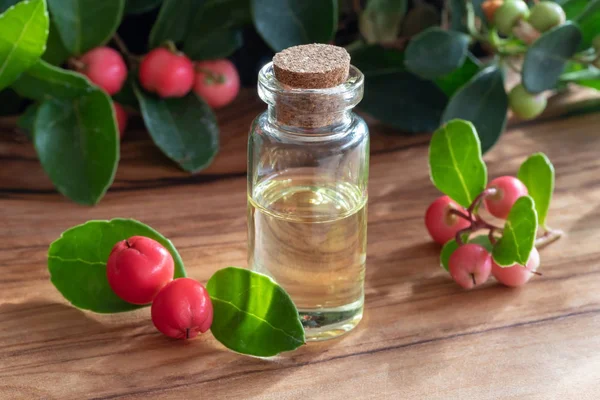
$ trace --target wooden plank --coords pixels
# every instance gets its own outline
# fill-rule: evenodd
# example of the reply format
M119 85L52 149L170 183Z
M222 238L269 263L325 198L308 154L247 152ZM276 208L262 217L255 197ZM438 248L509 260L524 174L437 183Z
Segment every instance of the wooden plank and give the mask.
M90 219L130 217L144 221L171 238L180 251L190 276L205 282L215 270L230 265L246 266L246 181L241 167L245 162L245 132L257 105L234 117L223 118L233 136L223 156L240 164L230 170L220 170L206 176L187 177L162 159L147 154L147 140L135 138L124 144L124 157L115 186L97 207L78 207L53 191L26 145L0 135L0 288L0 398L173 398L326 399L449 398L505 399L596 398L600 387L600 277L600 195L599 114L594 114L534 124L514 125L486 157L492 177L516 172L519 164L532 152L544 151L557 168L557 189L549 217L549 225L566 230L566 238L541 251L543 277L536 277L523 289L508 289L490 282L484 288L467 292L456 286L438 266L439 247L429 242L422 220L425 207L438 195L427 177L427 136L402 137L386 135L379 125L373 125L365 318L354 332L338 340L310 345L267 361L240 356L226 350L208 334L187 343L168 340L155 331L146 309L127 314L99 315L78 311L67 304L49 282L45 259L48 245L66 228Z

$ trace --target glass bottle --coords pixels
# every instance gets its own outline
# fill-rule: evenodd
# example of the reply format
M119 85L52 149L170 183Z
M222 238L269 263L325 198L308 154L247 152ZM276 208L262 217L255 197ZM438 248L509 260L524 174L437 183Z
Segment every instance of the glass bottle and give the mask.
M273 63L269 63L259 72L258 91L261 99L267 103L268 110L256 118L251 128L248 151L248 204L249 268L270 276L288 292L298 308L306 333L307 340L320 340L336 337L354 328L362 318L364 298L364 284L366 253L367 207L367 189L369 165L369 136L366 122L351 111L363 97L363 74L351 65L346 81L337 86L321 89L294 89L280 83L275 77Z

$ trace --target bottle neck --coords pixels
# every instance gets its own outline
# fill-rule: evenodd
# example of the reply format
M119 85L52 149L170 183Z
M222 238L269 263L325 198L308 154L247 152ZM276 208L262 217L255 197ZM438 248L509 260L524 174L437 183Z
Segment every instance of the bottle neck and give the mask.
M276 105L269 105L267 115L269 124L279 130L283 130L289 133L310 134L332 134L346 130L352 124L352 109L345 109L340 111L325 113L304 113L290 112L283 107Z

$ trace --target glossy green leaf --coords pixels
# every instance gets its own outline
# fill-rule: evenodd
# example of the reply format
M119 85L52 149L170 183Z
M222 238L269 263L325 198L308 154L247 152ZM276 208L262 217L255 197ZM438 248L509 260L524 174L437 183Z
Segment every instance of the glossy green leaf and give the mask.
M48 4L57 29L64 45L71 55L79 55L108 42L116 31L121 21L123 15L125 0L48 0Z
M32 67L24 73L13 83L12 87L22 96L41 101L48 99L63 100L70 100L99 89L90 83L86 77L78 73L50 65L44 61L40 60Z
M534 246L538 224L534 201L530 196L525 196L518 199L511 209L505 224L502 236L495 245L492 254L493 259L499 266L508 267L515 264L526 265L530 254Z
M444 112L441 121L445 122L458 118L471 121L477 130L483 152L487 151L495 144L505 128L508 106L508 99L504 87L504 82L501 70L495 66L490 66L482 70L453 95Z
M213 0L205 3L197 12L192 21L189 31L184 40L183 51L190 57L195 60L223 58L229 56L243 44L242 37L239 28L251 22L250 0Z
M469 42L470 39L468 35L454 31L447 31L434 27L426 30L420 33L412 39L406 49L405 58L405 65L408 70L418 76L424 79L432 79L446 75L452 72L463 64L467 55Z
M538 223L544 227L551 201L555 183L555 171L552 164L545 154L541 153L537 153L530 156L521 166L516 177L524 183L528 190L530 196L533 198L538 216Z
M461 67L444 76L439 77L434 80L435 84L449 97L453 96L457 91L474 77L481 69L481 64L471 53L467 53L467 57Z
M228 348L239 353L262 357L274 356L282 352L294 350L305 343L305 336L303 327L300 321L298 312L293 302L287 293L269 277L246 269L230 267L218 271L211 277L206 286L212 300L214 311L214 317L211 329L213 336L220 342Z
M46 50L42 56L42 59L47 62L54 65L61 65L69 58L70 54L63 43L55 23L51 18Z
M168 41L179 42L185 38L191 23L193 17L199 8L202 2L201 0L164 0L157 18L154 24L149 37L149 48L159 47L163 42Z
M600 0L590 0L585 8L575 21L578 25L582 33L582 46L580 47L587 48L591 46L593 38L600 33Z
M155 240L162 244L173 256L175 268L174 278L185 277L186 275L183 263L174 245L166 238L150 227L138 221L130 219L113 219L109 221L101 220L87 222L69 229L62 233L60 237L50 245L48 252L48 266L51 281L63 296L76 307L100 313L112 313L128 311L142 307L122 301L110 288L106 275L106 263L113 247L116 243L134 236L144 236Z
M126 0L125 5L125 14L140 14L145 13L154 9L161 5L163 0Z
M373 43L392 42L397 38L402 22L407 10L408 0L369 0L359 19L359 29L367 43Z
M45 0L31 0L21 2L7 9L0 17L0 91L8 86L24 71L33 65L45 51L49 24L49 19Z
M450 239L443 247L440 254L440 265L444 270L449 271L449 261L450 257L455 250L459 247L455 239ZM480 235L472 238L466 242L473 243L481 245L485 248L490 252L492 251L493 247L487 235Z
M337 0L312 0L292 1L270 0L251 0L252 18L256 29L270 47L277 52L292 46L313 43L326 43L333 39L337 26L338 15Z
M577 26L568 22L545 33L531 45L525 56L522 72L522 80L523 84L528 91L532 93L537 93L554 88L558 81L564 69L567 62L577 51L582 39L581 32Z
M60 193L80 204L92 205L100 200L112 183L116 172L119 156L119 145L118 134L111 99L102 91L97 89L68 101L45 100L40 106L34 125L34 145L42 166Z
M453 120L441 126L433 135L429 147L429 166L431 180L438 189L464 207L469 207L475 198L484 190L487 183L487 168L481 156L480 142L475 128L470 122L462 120Z
M590 2L590 0L565 0L567 1L556 2L560 4L564 11L566 16L567 20L576 20L582 13ZM592 0L593 2L598 0Z
M450 0L449 4L450 10L450 15L451 19L450 22L450 26L452 30L461 32L468 33L468 29L466 23L466 8L464 0Z
M33 135L35 120L37 116L37 112L39 109L39 103L32 103L27 108L21 115L17 121L17 125L26 135L30 140L33 138Z
M418 132L431 131L439 127L439 120L448 98L433 82L421 79L406 71L403 65L403 56L401 52L387 49L377 46L368 46L351 53L352 63L363 72L365 79L365 90L363 99L359 105L360 109L377 119L398 129L410 132Z
M181 98L162 99L147 93L135 86L134 90L139 102L145 124L155 144L171 159L179 164L181 168L189 172L197 172L209 165L218 152L219 132L215 116L207 104L193 93Z

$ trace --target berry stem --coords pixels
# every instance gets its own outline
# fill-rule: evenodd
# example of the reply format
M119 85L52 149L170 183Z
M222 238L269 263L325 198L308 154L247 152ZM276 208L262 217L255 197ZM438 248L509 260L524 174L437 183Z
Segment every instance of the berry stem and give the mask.
M493 188L488 188L481 192L474 200L467 210L470 218L472 219L473 217L473 212L478 208L485 197L497 195L498 191L496 188L492 187Z
M459 210L452 208L451 208L449 212L451 214L455 215L468 221L472 222L472 219L466 214L465 214Z
M563 236L564 232L560 230L548 230L540 237L535 240L535 247L538 248L542 248L558 240Z
M67 64L72 68L78 71L83 71L86 69L87 65L83 62L73 57L72 57L67 60Z
M127 47L125 43L116 32L112 39L115 44L120 51L125 57L130 67L132 67L137 63L140 61L140 57L132 54Z

